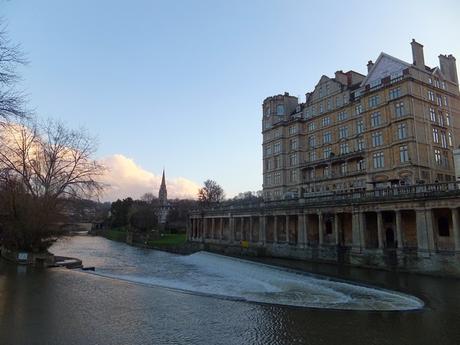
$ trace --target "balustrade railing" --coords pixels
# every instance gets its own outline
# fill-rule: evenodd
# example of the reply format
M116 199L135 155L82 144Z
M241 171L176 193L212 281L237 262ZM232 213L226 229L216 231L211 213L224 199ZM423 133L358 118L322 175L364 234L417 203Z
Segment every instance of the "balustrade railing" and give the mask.
M453 182L400 186L396 186L384 188L378 188L371 190L364 190L344 192L334 191L330 191L322 193L304 193L303 197L282 200L264 201L252 201L225 202L207 207L203 210L196 210L193 212L211 211L248 209L246 210L265 208L283 208L307 205L338 204L344 204L366 202L395 200L412 199L433 199L443 197L460 196L460 181L458 182Z

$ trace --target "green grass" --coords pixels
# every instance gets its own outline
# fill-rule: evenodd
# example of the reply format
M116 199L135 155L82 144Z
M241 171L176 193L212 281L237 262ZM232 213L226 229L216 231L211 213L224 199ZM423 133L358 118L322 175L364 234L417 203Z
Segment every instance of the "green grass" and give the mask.
M122 227L120 228L109 229L106 234L105 237L108 239L116 241L125 242L126 238L126 229Z
M154 246L178 246L182 245L186 243L186 234L163 234L163 235L160 239L156 240L152 240L148 242L149 245Z

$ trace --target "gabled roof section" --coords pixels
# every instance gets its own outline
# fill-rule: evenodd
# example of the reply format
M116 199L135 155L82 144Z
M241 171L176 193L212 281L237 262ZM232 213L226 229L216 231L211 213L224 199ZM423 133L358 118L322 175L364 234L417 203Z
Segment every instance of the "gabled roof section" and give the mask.
M434 76L437 76L441 78L442 79L446 79L445 75L444 75L439 67L435 67L432 72L431 74Z
M382 52L371 69L366 77L361 84L361 87L365 85L370 84L375 81L380 80L385 77L389 76L394 73L398 72L410 67L411 65L403 61L392 56Z

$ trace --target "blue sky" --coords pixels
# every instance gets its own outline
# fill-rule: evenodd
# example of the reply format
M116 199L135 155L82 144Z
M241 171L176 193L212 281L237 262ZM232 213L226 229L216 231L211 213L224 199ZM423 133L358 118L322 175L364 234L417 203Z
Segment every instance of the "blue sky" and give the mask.
M23 76L21 87L30 95L30 104L40 116L58 118L73 127L83 126L99 138L99 158L105 158L118 154L131 159L135 165L157 177L165 166L169 178L182 177L200 184L208 178L218 181L230 196L242 191L261 189L262 179L261 148L261 103L265 97L287 91L304 99L305 92L310 91L323 74L332 76L335 71L352 69L365 74L368 59L375 60L381 50L411 63L410 40L414 38L425 46L425 61L429 66L437 65L439 53L451 53L460 60L459 20L460 5L459 1L328 1L314 2L285 0L221 1L91 1L87 0L73 1L8 1L0 0L0 12L7 23L11 40L21 43L31 63L20 70Z

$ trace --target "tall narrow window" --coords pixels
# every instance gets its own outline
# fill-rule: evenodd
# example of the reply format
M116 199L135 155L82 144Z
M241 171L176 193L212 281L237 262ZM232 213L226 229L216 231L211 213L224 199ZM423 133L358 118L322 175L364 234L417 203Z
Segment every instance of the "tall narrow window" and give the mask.
M405 115L404 104L404 102L399 102L395 104L395 116L397 117L401 117Z
M397 127L397 138L400 140L407 138L407 127L406 123L399 123Z
M373 154L373 164L374 168L383 168L384 166L384 153L382 152L378 152Z
M409 162L409 156L408 147L406 144L405 146L401 146L399 149L400 153L400 162L403 163Z

